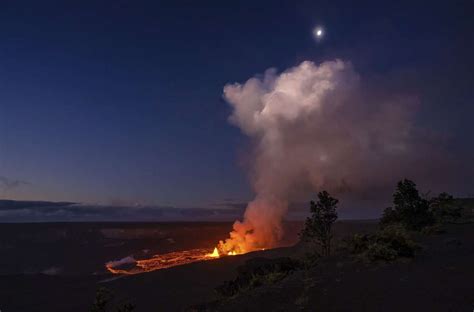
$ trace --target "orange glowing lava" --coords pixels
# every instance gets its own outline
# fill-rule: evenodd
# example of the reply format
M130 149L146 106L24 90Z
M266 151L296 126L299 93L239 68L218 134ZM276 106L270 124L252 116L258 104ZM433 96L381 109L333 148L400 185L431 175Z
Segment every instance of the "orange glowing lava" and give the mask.
M217 248L218 247L215 247L212 253L208 254L209 257L214 258L219 258L220 256L219 252Z
M226 254L224 253L220 253L217 247L215 247L212 252L208 249L195 249L182 251L178 251L159 255L155 255L149 259L137 260L129 261L125 263L118 261L109 261L105 266L108 271L114 274L127 274L127 275L143 273L191 263L200 261L204 261L216 259L222 256L233 256L238 254L234 251L231 251Z

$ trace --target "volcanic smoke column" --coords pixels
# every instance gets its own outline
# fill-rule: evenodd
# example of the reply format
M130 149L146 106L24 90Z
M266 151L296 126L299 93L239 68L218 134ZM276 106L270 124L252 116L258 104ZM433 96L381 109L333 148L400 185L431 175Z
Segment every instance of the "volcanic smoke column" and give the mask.
M287 211L288 201L294 194L294 189L303 183L315 186L321 185L323 181L318 181L318 172L313 173L315 156L319 162L325 162L328 156L324 147L314 142L315 126L323 117L342 103L351 89L357 84L358 76L354 73L350 64L339 60L335 60L316 65L312 62L307 61L278 75L274 69L267 70L261 79L253 77L243 84L229 84L224 87L224 98L234 109L229 121L239 127L254 142L252 177L253 186L257 197L248 204L242 222L236 221L228 239L220 242L220 250L226 253L230 251L241 253L274 246L282 236L282 221Z

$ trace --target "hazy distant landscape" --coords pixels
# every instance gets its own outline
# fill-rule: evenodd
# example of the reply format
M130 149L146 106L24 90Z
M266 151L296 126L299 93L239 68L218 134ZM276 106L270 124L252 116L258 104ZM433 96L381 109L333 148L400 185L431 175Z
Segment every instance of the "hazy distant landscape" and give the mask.
M8 256L0 258L0 274L18 274L22 275L35 274L64 275L101 275L106 273L105 262L123 258L133 255L137 259L149 257L154 254L196 248L213 248L220 237L226 236L232 223L212 223L187 222L183 223L48 223L0 224L0 253Z
M196 248L213 248L219 240L227 235L232 224L228 222L123 223L20 223L0 224L0 292L0 310L5 311L87 311L93 303L95 292L102 282L114 276L105 269L106 262L132 256L137 259L150 258L152 255ZM182 307L200 302L201 297L188 295L188 300L181 300L160 296L155 305L151 305L150 300L166 289L171 292L194 288L197 281L193 277L182 277L182 268L165 270L169 273L158 273L168 276L177 270L173 283L164 284L158 280L149 285L150 288L137 290L127 293L122 287L121 281L107 283L107 287L116 288L121 295L121 299L129 299L134 302L142 299L135 297L141 293L150 298L139 305L138 311L149 311L152 307L159 308L163 303L171 307ZM213 288L227 277L232 276L233 271L230 267L226 274L206 277L201 273L203 287L202 292L213 294ZM301 221L286 224L287 235L281 244L293 245L297 239L296 233L302 226ZM130 277L132 285L150 279L144 276ZM125 282L125 287L130 284Z
M165 253L173 251L215 246L217 241L228 234L231 223L211 223L186 222L182 223L56 223L0 224L0 297L1 309L7 311L83 311L89 309L92 304L97 288L101 286L103 281L113 277L105 268L105 262L132 255L138 259L149 257L156 253ZM172 310L180 309L212 299L214 295L214 288L224 281L234 276L236 267L256 255L248 255L215 260L220 263L200 263L128 277L104 284L120 294L119 300L130 300L137 304L137 311L148 311L165 306ZM297 242L297 234L302 226L302 222L286 223L286 235L282 243L290 246ZM364 222L349 222L349 226L338 226L338 237L363 229L368 230ZM284 250L260 252L266 257L290 255L294 252L289 249ZM180 300L177 296L181 293L185 294ZM176 296L167 296L171 293Z

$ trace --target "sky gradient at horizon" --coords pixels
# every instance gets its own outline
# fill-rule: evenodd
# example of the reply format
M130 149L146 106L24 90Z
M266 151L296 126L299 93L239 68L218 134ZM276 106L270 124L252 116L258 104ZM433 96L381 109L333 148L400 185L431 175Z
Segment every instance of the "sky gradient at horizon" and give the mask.
M469 160L474 150L472 118L474 114L474 66L473 3L468 1L441 4L406 1L389 4L372 1L355 4L350 1L283 1L276 6L273 1L203 2L141 1L4 1L0 6L0 187L0 197L27 200L70 201L86 203L160 205L180 207L209 207L226 201L245 202L253 197L244 164L249 142L228 120L231 110L221 95L226 83L241 82L272 67L283 70L306 60L318 62L339 58L351 62L358 73L370 82L377 82L380 77L392 82L395 89L416 94L423 104L416 122L424 127L442 134L450 151ZM444 189L457 195L472 196L472 178L467 185L443 185ZM322 24L327 32L323 41L317 43L312 36L312 28Z

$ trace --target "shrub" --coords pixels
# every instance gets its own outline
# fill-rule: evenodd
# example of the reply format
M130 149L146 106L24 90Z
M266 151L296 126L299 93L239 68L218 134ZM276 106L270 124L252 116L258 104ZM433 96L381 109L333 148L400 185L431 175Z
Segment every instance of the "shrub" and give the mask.
M400 214L395 211L392 207L387 207L384 211L382 217L380 221L380 225L382 226L386 226L392 224L401 223L401 218Z
M368 235L355 234L355 235L349 237L343 240L343 248L348 250L351 254L358 254L363 252L367 250L370 243L370 236Z
M389 225L370 235L363 235L357 234L349 238L344 240L344 246L346 250L364 260L371 261L375 261L379 260L386 261L391 261L401 257L413 257L416 249L418 248L415 242L410 237L406 229L399 225Z
M392 225L384 228L377 232L375 236L375 242L386 245L387 246L395 251L399 257L413 257L414 253L417 248L417 244L411 239L409 234L407 230L402 226L396 225Z
M414 182L406 179L398 182L396 191L393 196L394 208L386 208L380 221L381 226L385 226L393 224L400 223L411 230L419 230L425 226L433 224L435 220L430 209L429 201L420 197L419 193Z
M384 244L375 242L369 245L365 255L369 260L374 261L381 260L386 261L390 261L395 260L398 256L397 252L395 250Z
M437 222L443 223L448 222L452 222L456 221L461 217L462 213L462 206L457 205L452 195L450 195L447 193L443 192L436 197L432 198L429 203L430 210Z

